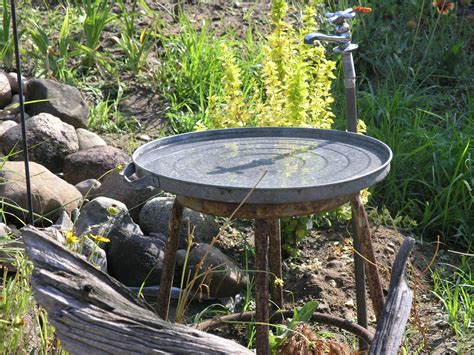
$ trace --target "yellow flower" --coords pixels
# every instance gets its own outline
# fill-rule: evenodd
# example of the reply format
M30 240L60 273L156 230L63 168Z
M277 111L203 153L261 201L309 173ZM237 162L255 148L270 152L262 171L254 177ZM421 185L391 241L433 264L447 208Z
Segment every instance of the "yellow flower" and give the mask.
M71 231L67 231L66 234L66 242L72 244L77 243L78 241L78 239L76 235Z
M279 278L275 278L274 283L275 286L283 287L284 283L283 279Z
M101 242L107 243L111 241L110 240L109 238L102 237L104 236L90 234L90 237L96 241L100 243Z

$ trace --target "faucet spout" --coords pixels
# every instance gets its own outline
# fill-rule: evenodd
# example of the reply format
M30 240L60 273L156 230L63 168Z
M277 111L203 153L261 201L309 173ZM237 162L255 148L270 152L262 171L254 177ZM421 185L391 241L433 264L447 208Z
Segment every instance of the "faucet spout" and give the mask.
M351 35L350 32L345 32L347 33L343 33L335 35L328 35L320 33L311 33L304 37L304 43L312 45L317 40L339 43L350 43L351 39Z

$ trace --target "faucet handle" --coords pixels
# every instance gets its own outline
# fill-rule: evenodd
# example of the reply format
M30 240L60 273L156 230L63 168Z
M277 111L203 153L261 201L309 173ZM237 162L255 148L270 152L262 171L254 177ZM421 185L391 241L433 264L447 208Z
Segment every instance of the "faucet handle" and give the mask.
M325 14L325 16L330 23L335 24L339 24L343 23L346 19L351 19L355 17L356 16L356 12L354 12L353 8L348 8L348 9L341 11L340 11L333 13L329 12Z

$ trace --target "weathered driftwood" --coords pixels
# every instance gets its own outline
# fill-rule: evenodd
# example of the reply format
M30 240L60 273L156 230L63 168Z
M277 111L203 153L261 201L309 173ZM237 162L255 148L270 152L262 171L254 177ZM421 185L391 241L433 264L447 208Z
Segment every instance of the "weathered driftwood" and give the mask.
M252 351L234 342L184 326L167 323L154 314L147 304L137 299L121 284L70 252L36 229L29 227L22 232L27 253L34 265L33 278L33 286L36 300L48 311L49 319L56 329L57 334L65 348L72 354L161 353L212 353L216 354L233 353L247 354Z
M387 298L383 312L377 326L375 335L369 350L369 355L384 354L388 355L392 354L396 355L399 349L410 312L413 296L413 292L409 289L404 276L405 267L409 256L415 241L411 238L407 238L403 243L393 265L390 285Z
M141 353L183 353L244 354L253 352L234 342L185 326L167 323L154 314L150 307L144 302L134 297L130 291L121 284L53 241L37 229L29 227L23 230L24 243L28 254L35 267L33 273L33 286L37 300L48 312L50 320L55 327L58 335L66 349L73 354L82 353L90 354ZM404 277L405 265L415 241L409 237L403 244L393 266L390 287L386 303L368 354L397 354L408 318L410 312L413 293L408 287ZM346 321L334 325L348 330L360 336L370 343L371 333ZM199 329L215 327L220 320L213 320L197 326ZM328 323L327 319L318 319L331 316L316 314L314 320ZM334 323L334 319L330 318L329 323ZM250 317L254 315L249 313L244 315Z

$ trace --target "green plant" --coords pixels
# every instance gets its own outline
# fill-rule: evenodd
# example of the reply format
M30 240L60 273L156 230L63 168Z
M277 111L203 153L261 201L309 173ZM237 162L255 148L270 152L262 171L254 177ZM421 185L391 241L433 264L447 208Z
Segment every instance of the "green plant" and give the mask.
M316 24L313 18L315 13L314 2L307 6L304 26L298 30L284 20L287 9L287 1L282 0L272 2L270 15L273 22L273 31L262 45L263 59L260 77L251 78L249 83L243 83L241 71L234 53L226 43L221 44L220 57L223 68L223 92L221 96L218 92L210 97L207 120L201 123L202 128L250 126L302 126L320 128L331 128L333 115L330 106L333 101L330 91L335 63L326 59L323 47L305 46L300 40L304 35L316 29ZM261 81L261 86L255 84Z
M32 266L25 257L23 250L16 239L10 235L0 236L0 249L2 250L0 260L2 274L0 274L0 347L5 354L18 353L50 353L61 354L65 353L59 342L55 337L53 328L48 323L46 314L42 308L35 304L30 284L30 279L32 271Z
M3 0L2 3L1 14L2 22L0 28L0 60L7 69L12 69L14 49L13 35L10 31L11 25L11 15L9 9L8 0ZM19 36L21 37L23 31L19 31Z
M28 33L34 45L34 47L29 54L43 64L43 69L37 73L41 76L56 77L62 81L69 82L73 81L76 74L74 69L70 67L71 53L71 48L74 43L71 32L69 9L66 10L57 41L51 41L50 36L32 17L30 20L30 25Z
M97 103L92 107L89 116L89 120L88 124L89 128L99 132L118 133L129 132L135 130L139 124L134 118L128 117L119 110L119 104L123 97L124 90L124 86L119 83L117 85L117 93L111 93L105 98L99 98Z
M458 268L448 264L443 268L432 270L431 274L434 286L433 292L441 302L448 315L448 323L450 324L458 339L458 352L469 349L463 349L463 345L468 346L469 339L472 339L474 332L473 328L474 310L474 301L473 297L474 281L472 255L461 255L461 264Z
M215 59L219 52L219 39L212 35L206 23L200 30L196 30L186 18L180 16L180 23L182 30L179 34L161 37L163 47L162 64L156 70L156 80L160 85L158 89L169 103L169 108L166 115L172 127L175 132L184 132L193 130L197 121L205 116L208 98L219 85L222 70L219 63Z
M82 25L82 32L84 44L76 43L76 48L85 55L86 59L84 64L89 67L97 63L106 66L107 61L105 56L102 55L97 51L99 44L101 34L107 24L114 20L115 16L112 12L112 7L108 1L94 0L81 0L81 6L77 6L79 13L79 20Z
M277 351L288 338L295 332L295 328L300 324L309 322L313 314L318 307L318 302L310 301L303 306L299 309L295 309L293 316L289 321L288 326L280 325L274 325L275 331L276 332L270 331L270 347L272 353L276 353Z
M135 74L139 73L142 69L150 51L153 49L154 42L153 39L157 36L154 32L154 27L156 27L157 20L155 19L151 24L144 27L141 31L137 31L135 22L139 15L137 6L139 1L135 0L132 2L131 11L127 9L125 2L122 0L115 3L121 11L121 16L116 16L121 28L120 36L117 43L124 53L124 64L126 68L130 70ZM142 6L148 6L143 1Z

